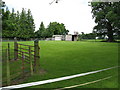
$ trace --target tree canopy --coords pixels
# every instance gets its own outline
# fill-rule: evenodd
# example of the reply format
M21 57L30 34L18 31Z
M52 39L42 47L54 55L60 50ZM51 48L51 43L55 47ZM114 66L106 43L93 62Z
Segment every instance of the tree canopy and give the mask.
M46 30L43 22L41 22L39 29L36 33L36 37L40 38L44 38L45 36L45 32Z
M97 24L94 28L94 32L95 32L99 35L106 35L108 36L108 40L106 41L111 42L115 41L114 40L114 38L113 34L115 34L119 36L120 28L120 2L91 2L90 7L91 5L92 9L93 18L95 18L95 23Z
M62 23L54 22L50 22L50 23L47 27L46 29L43 23L44 22L41 22L39 30L36 32L36 36L40 38L45 38L52 37L54 35L64 35L68 34L69 31L67 30L66 29L64 24Z
M12 38L16 37L25 39L32 38L34 36L35 26L33 17L30 10L29 8L27 11L23 8L21 14L18 10L16 14L13 8L11 13L8 8L9 7L5 7L3 8L2 9L2 37L7 38Z

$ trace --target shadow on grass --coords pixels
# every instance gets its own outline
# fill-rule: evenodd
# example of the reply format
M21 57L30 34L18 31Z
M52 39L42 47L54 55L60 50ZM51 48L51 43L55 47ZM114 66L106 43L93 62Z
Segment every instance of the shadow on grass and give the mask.
M110 43L120 43L120 41L112 41L114 42L108 42ZM107 42L109 41L103 41L105 40L101 41L99 42Z

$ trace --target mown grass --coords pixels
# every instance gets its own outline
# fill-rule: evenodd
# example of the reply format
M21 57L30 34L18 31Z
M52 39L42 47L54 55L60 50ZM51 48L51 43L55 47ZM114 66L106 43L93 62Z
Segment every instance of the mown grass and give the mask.
M98 70L114 66L118 66L118 44L116 43L99 42L91 41L78 41L74 42L70 41L40 41L39 44L41 49L40 50L40 62L41 68L45 70L45 73L43 74L35 74L32 76L27 78L23 83L37 81L44 80L66 76L71 75L83 73L95 70ZM77 78L69 80L67 80L50 84L43 85L32 87L33 88L60 88L72 85L79 84L94 80L100 79L111 75L114 76L114 77L109 80L102 81L101 83L92 84L90 85L84 86L81 88L116 88L119 86L115 83L117 83L118 76L117 75L117 70L113 69L114 70L110 70L95 74L89 75L82 77ZM27 41L25 42L18 42L21 43L26 44L33 45L33 42L31 41ZM4 46L9 42L3 42L3 46ZM11 46L13 43L14 42L10 42ZM110 84L111 82L112 84L112 85ZM80 88L82 87L77 87Z

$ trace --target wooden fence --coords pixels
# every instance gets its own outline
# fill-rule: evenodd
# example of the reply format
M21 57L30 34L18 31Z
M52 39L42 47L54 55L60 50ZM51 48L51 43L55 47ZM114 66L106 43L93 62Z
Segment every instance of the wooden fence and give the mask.
M22 44L17 42L17 40L15 37L14 46L14 59L15 61L20 60L23 62L21 63L22 69L22 74L24 77L25 69L25 65L28 64L29 64L30 70L31 75L33 75L33 73L38 73L40 68L40 54L39 56L40 52L39 41L37 40L34 41L34 45L33 46L31 45ZM10 64L9 66L10 60L10 45L8 42L8 48L6 49L7 53L6 52L7 56L7 85L10 85Z

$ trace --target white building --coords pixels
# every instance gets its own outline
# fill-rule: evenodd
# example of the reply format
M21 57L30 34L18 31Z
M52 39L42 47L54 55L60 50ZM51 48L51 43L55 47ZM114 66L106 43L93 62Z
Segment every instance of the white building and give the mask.
M53 35L53 37L55 41L59 41L64 40L64 35Z
M72 35L66 35L65 38L66 41L72 41Z
M53 35L52 39L53 37L55 41L63 41L61 40L70 41L77 41L78 39L78 35L74 35L68 34L70 35Z

